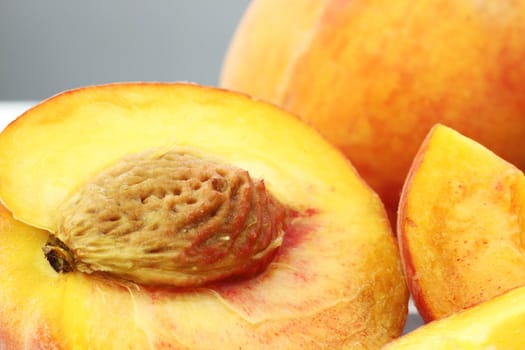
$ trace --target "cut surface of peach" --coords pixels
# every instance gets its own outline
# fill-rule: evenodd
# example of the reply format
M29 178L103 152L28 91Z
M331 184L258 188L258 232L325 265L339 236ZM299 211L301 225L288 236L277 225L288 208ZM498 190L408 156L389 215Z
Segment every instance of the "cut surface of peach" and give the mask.
M227 91L187 84L129 83L81 88L55 96L23 114L0 134L0 196L5 208L0 211L0 290L0 344L10 349L265 349L378 348L401 333L407 313L407 293L397 249L382 203L340 153L299 120L273 106ZM109 187L98 187L96 179L120 162L144 154L165 154L174 149L184 149L198 155L246 172L267 196L259 196L264 203L280 203L287 216L282 235L268 242L279 247L264 268L255 274L182 287L144 284L122 275L118 278L95 269L56 272L42 251L47 241L63 229L59 219L75 205L85 203L73 199L84 191L104 195ZM234 238L220 234L208 245L199 245L204 253L213 256L214 249ZM200 182L195 188L222 188L224 179ZM103 261L123 253L121 249L105 250ZM70 249L76 258L92 246ZM206 271L205 258L201 256L195 270ZM165 253L161 247L156 246L143 254ZM233 210L245 210L245 205L232 205ZM236 216L227 214L227 220L237 222ZM95 235L88 230L77 237ZM252 242L253 234L242 238ZM212 196L205 199L211 203L217 198ZM140 216L149 217L150 212L142 212ZM106 220L123 220L121 216ZM255 225L249 218L248 227ZM150 196L158 196L154 189ZM188 200L186 206L195 204Z
M437 125L430 132L415 158L402 193L398 216L398 238L409 288L421 315L428 321L443 317L491 298L512 288L525 284L525 260L523 243L525 235L525 179L522 172L478 143L443 125Z
M430 323L392 342L383 348L391 350L400 349L436 349L465 350L469 349L516 350L522 349L525 342L525 333L522 326L525 322L525 287L519 287L494 298L445 318Z

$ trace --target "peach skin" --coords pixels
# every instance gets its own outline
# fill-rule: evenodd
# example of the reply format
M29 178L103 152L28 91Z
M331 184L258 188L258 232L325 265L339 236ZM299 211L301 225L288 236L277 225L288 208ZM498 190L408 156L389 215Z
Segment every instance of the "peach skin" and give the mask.
M360 174L380 196L394 219L402 185L415 153L429 129L436 123L443 123L480 142L521 169L525 168L525 67L525 0L509 1L433 0L416 3L409 0L290 0L253 0L239 25L225 58L221 78L221 86L247 93L274 103L295 114L318 130L350 159Z

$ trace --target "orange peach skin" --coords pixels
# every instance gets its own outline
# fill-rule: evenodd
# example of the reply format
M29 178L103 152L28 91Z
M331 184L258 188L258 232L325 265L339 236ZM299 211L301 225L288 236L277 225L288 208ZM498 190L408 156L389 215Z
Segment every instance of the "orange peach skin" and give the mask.
M402 272L398 251L381 202L339 152L298 119L272 106L231 92L185 84L116 84L79 89L61 94L26 112L0 135L0 193L2 200L18 220L4 209L0 210L0 294L0 345L10 349L203 349L264 349L377 348L401 333L406 317L408 295ZM285 233L283 245L276 258L263 273L251 279L182 290L143 287L139 285L105 280L80 273L57 274L46 260L41 247L54 228L57 209L66 196L99 171L127 154L178 145L195 148L248 170L253 177L264 179L267 187L281 202L296 212Z
M382 198L387 208L393 212L397 207L400 190L415 153L427 132L437 122L442 122L477 140L520 168L525 169L525 67L525 0L510 1L434 0L415 3L409 0L290 0L253 0L240 24L226 56L221 77L221 86L245 92L272 102L296 114L313 126L346 154L363 177Z
M525 178L520 170L472 140L443 125L437 125L432 129L415 158L402 192L398 220L398 238L409 289L421 315L427 321L445 317L467 307L480 303L517 286L525 285L525 256L524 252L525 226Z

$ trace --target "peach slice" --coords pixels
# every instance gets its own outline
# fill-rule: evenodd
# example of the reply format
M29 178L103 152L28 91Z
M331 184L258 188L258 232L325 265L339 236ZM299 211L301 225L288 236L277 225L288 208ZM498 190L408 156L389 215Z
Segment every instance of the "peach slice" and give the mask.
M412 160L428 130L437 122L448 125L477 140L520 168L525 169L525 104L525 67L522 63L525 52L525 0L500 2L461 0L431 0L416 4L410 0L253 0L238 27L225 57L221 79L221 86L250 94L272 102L299 116L318 130L348 156L360 174L381 197L388 210L395 214L402 185Z
M520 287L477 305L452 315L446 318L432 322L406 335L395 340L383 347L384 350L409 349L440 349L445 350L468 349L521 350L525 341L525 332L523 332L523 324L525 324L525 287Z
M0 344L10 349L56 348L61 349L264 349L377 348L401 334L406 317L408 294L395 241L381 201L352 168L348 161L316 132L291 115L271 105L232 92L186 84L132 83L81 88L55 96L23 114L0 135L0 198L7 209L0 210L0 316ZM140 233L124 231L140 220L147 229ZM209 279L197 279L213 270L222 272ZM137 183L146 185L136 193L128 195ZM229 274L230 267L241 268L240 274ZM173 151L180 152L173 158L161 158ZM179 271L189 272L189 278L178 276ZM63 244L49 243L52 237ZM241 269L253 263L248 272Z
M525 257L524 253L525 223L525 179L522 172L478 143L443 125L437 125L430 132L417 154L403 189L398 215L398 239L409 288L420 313L425 321L445 317L462 309L489 299L512 288L525 284Z

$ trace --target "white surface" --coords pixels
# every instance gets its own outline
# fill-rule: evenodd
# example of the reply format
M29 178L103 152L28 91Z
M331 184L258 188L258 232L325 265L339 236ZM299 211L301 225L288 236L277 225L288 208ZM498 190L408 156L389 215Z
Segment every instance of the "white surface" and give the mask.
M33 101L0 101L0 130L3 130L10 122L14 120L25 111L30 108L37 103Z

